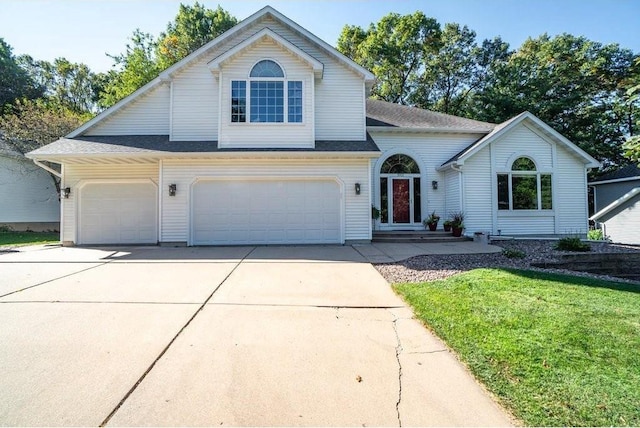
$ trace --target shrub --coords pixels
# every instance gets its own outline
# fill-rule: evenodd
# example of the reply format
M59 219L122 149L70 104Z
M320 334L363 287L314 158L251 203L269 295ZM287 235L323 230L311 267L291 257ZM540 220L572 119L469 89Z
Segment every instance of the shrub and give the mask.
M587 238L590 240L605 240L605 237L602 230L600 229L591 229L593 230L589 230L587 234Z
M7 225L0 225L0 233L8 233L13 231L13 228L11 226Z
M591 250L590 246L586 243L582 242L582 240L578 237L565 237L560 239L557 243L555 247L556 250L566 251L581 252L587 252Z
M521 259L525 257L526 255L523 251L516 249L510 249L506 248L502 250L502 255L510 259L515 258Z

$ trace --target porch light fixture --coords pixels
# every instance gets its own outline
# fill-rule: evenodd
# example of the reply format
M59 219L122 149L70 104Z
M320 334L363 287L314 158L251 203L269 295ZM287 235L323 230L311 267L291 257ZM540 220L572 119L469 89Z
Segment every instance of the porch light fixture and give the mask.
M360 183L355 183L355 193L356 195L360 195L361 191L361 187Z
M67 187L62 189L62 194L65 199L68 199L71 193L71 188L69 187Z
M170 184L169 187L169 196L175 196L177 188L177 185L175 184Z
M434 180L433 180L431 184L432 184L432 186L433 190L437 190L438 188L438 181Z

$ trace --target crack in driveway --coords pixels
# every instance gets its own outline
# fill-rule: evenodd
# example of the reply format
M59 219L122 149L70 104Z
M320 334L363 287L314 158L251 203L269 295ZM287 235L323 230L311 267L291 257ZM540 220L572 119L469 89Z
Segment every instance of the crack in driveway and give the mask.
M397 342L397 345L395 349L395 353L398 366L398 398L396 404L396 410L398 422L398 426L402 428L402 420L400 412L400 406L402 398L402 379L403 373L402 366L400 358L400 354L402 353L403 349L399 335L397 322L401 319L395 314L394 315L392 311L388 311L394 316L392 323L396 338Z

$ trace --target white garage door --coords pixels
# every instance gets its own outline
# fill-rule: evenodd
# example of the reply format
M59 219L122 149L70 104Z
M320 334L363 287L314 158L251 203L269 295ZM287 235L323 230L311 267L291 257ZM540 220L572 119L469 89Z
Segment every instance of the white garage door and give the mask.
M155 185L150 183L91 183L82 187L80 197L79 244L134 244L157 243L157 191Z
M193 187L193 202L192 233L194 245L274 244L341 243L340 189L337 181L329 180L305 181L301 180L271 181L248 180L244 181L216 181L199 181Z

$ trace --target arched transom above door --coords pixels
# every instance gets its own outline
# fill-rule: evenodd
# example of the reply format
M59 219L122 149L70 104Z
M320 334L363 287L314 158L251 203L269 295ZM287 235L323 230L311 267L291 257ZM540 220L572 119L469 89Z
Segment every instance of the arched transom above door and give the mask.
M421 223L421 178L419 165L414 158L405 154L393 154L386 159L380 168L380 178L379 187L380 191L381 213L380 222L384 225L402 227Z

